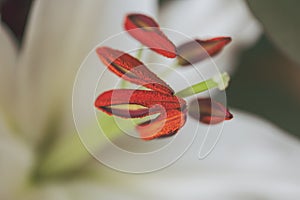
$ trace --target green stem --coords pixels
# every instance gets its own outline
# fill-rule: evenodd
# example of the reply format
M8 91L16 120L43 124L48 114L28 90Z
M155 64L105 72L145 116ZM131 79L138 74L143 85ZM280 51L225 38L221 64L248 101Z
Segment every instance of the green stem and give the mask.
M160 77L165 77L170 74L174 70L179 67L177 60L176 62L173 62L171 66L161 73L160 72Z
M126 88L128 84L129 83L125 80L123 79L121 80L120 81L120 88Z
M214 88L219 87L219 89L223 90L227 87L229 80L230 79L228 74L226 73L221 74L223 75L217 76L216 76L210 79L199 83L184 89L176 93L175 95L182 98L191 96L208 90Z
M136 56L136 58L140 60L142 58L143 50L143 45L141 45L138 50Z

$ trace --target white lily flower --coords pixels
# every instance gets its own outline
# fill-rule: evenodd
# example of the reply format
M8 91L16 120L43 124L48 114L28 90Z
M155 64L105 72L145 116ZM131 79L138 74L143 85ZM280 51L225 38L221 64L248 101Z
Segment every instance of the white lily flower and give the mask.
M204 160L198 160L200 140L196 142L182 158L172 166L157 172L141 175L123 174L93 163L90 158L87 162L76 152L64 152L64 147L72 146L76 149L84 149L78 138L68 141L70 132L75 134L70 103L73 81L80 64L86 55L94 46L108 37L121 31L123 18L127 12L143 12L155 15L157 7L156 1L92 0L87 1L75 0L36 0L29 21L21 53L17 54L16 48L9 32L1 24L0 35L0 95L0 198L5 200L18 199L32 200L41 199L49 200L86 199L152 199L156 198L175 199L200 199L239 199L252 198L290 199L300 196L298 188L300 179L298 170L300 163L298 156L300 151L299 143L268 123L258 118L239 111L235 111L235 120L225 125L223 137L212 155ZM49 154L38 152L41 144L46 144L51 135L59 139L58 143L52 144ZM166 23L174 19L174 15L168 17L168 12L172 13L180 2L185 7L184 1L176 1L162 11L167 15L162 17ZM41 181L33 179L36 168L43 161L46 174ZM71 170L85 164L77 174ZM70 171L72 176L65 179L59 175L67 175ZM194 127L192 123L186 130L192 130ZM244 39L251 42L254 38ZM204 16L210 16L207 10ZM88 156L87 151L80 151ZM65 135L67 140L61 139ZM178 28L170 25L174 29Z

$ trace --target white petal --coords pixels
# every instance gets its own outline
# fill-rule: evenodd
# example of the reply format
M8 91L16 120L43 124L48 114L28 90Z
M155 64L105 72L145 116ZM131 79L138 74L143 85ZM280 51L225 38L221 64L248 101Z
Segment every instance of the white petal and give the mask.
M56 185L53 184L49 185L41 186L43 185L37 185L29 190L25 191L19 199L26 200L41 200L39 199L48 200L71 200L64 187L60 185Z
M117 192L114 188L114 185L111 184L104 181L101 183L99 183L91 181L83 181L81 182L77 181L72 184L68 187L68 191L70 192L71 199L76 200L82 200L87 199L91 200L106 199L119 199L126 200L139 199L141 198L137 198L139 195L136 196L136 198L133 198L132 194L128 194L128 192L125 187L124 189L120 188Z
M4 109L6 113L11 114L12 108L13 95L15 94L14 88L14 84L16 80L14 72L15 70L15 66L17 55L17 50L15 41L13 37L12 38L12 34L5 25L1 23L0 26L0 45L1 43L0 50L0 111Z
M132 194L131 196L128 195L128 191L126 191L126 188L116 191L113 187L109 187L111 184L103 182L102 183L96 182L92 180L89 181L85 180L76 180L76 181L64 183L58 182L57 183L40 185L35 188L23 196L26 196L19 199L26 200L42 200L40 199L47 200L85 200L114 199L130 200L137 199L141 198L132 198Z
M171 166L156 172L148 174L138 175L122 174L109 169L102 173L107 175L117 183L122 183L122 180L126 180L116 191L120 188L127 187L129 192L136 191L143 191L144 196L143 199L197 199L201 198L209 200L222 199L230 200L251 199L300 199L300 193L299 187L300 183L300 175L299 171L300 165L300 145L299 141L262 119L233 109L233 112L235 117L232 121L226 122L221 139L212 154L204 160L199 160L198 155L200 147L202 141L198 140L191 147L176 163ZM188 130L194 131L196 124L188 126ZM202 134L200 129L198 137ZM187 131L181 134L191 133ZM137 166L141 164L137 162Z
M142 11L155 12L156 1L136 1L112 0L108 1L102 0L91 0L87 1L77 0L72 1L68 0L39 0L34 2L33 10L30 16L21 58L19 63L20 73L20 104L21 120L23 124L23 129L34 138L36 134L42 136L41 131L45 132L46 125L55 127L55 120L49 125L51 119L55 118L62 122L58 118L66 115L69 123L72 121L71 108L71 99L72 87L76 73L81 63L87 54L94 46L113 34L119 33L122 29L122 23L125 13L132 11Z
M11 132L6 129L0 120L0 181L0 195L1 199L14 199L13 197L19 193L29 177L32 167L33 162L33 158L32 151L18 138Z
M226 71L232 71L237 57L237 51L242 47L251 45L256 41L261 32L261 29L259 23L252 16L248 9L245 1L235 0L228 1L218 0L212 0L208 1L202 0L188 0L184 1L171 1L165 5L161 11L161 24L166 27L179 31L185 34L189 37L196 38L201 38L203 39L218 36L230 36L233 38L233 42L226 47L222 53L216 57L215 61L220 68Z

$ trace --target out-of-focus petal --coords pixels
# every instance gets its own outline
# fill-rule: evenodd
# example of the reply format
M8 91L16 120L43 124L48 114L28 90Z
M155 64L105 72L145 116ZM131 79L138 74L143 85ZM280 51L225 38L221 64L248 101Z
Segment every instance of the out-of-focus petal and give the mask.
M26 134L30 137L32 142L40 140L48 127L54 128L55 124L49 124L51 118L58 119L61 124L67 124L71 127L66 132L73 128L71 108L71 99L72 87L76 72L87 53L97 44L113 34L119 33L122 29L122 21L125 14L139 10L147 12L155 12L156 5L156 1L147 1L135 2L119 0L91 0L87 1L75 0L71 2L68 0L36 0L34 3L26 31L24 41L21 58L19 61L19 86L20 91L19 104L20 120L23 124L22 128ZM121 44L125 46L129 43L125 42ZM66 129L65 125L61 128Z
M112 199L133 200L138 200L140 195L138 194L134 197L135 192L128 192L125 188L121 188L117 191L116 192L114 183L100 182L85 180L81 181L78 181L70 184L67 189L70 194L71 199L85 200L86 199L91 200L108 199Z
M66 189L67 188L67 184L65 183L62 187L62 185L58 183L56 184L50 184L38 185L35 187L30 188L30 190L24 191L24 193L18 198L21 200L41 200L39 199L48 200L70 200L71 198Z
M300 176L299 172L300 164L300 145L298 140L290 136L264 120L255 116L234 109L236 117L231 123L227 123L224 127L221 139L211 155L201 161L198 156L202 142L201 136L206 127L200 127L198 136L191 146L183 155L180 159L172 165L159 171L138 176L134 174L126 174L117 172L108 168L102 169L100 174L105 174L116 182L126 181L122 184L129 192L134 191L143 191L143 199L187 199L194 200L204 198L208 200L217 200L221 198L227 200L254 199L273 199L277 200L286 199L296 199L300 198L299 184L300 184ZM193 132L198 122L193 122L189 127L190 131ZM160 159L166 159L163 155ZM115 154L112 156L119 156Z
M202 40L198 39L188 42L184 43L177 47L178 59L178 64L182 66L184 66L194 64L207 58L210 56L212 56L216 55L222 50L224 46L230 42L231 42L231 38L229 37L216 37L218 38L214 38L206 40Z
M16 45L11 33L10 32L3 24L0 24L0 45L1 43L0 50L0 111L6 110L4 111L8 114L11 114L13 106L14 98L15 92L16 94L15 87L16 78L15 75L15 67L17 56L17 50Z
M124 188L122 189L115 186L114 184L105 182L97 182L93 180L77 179L76 181L64 182L59 182L48 184L41 185L24 194L19 200L42 200L40 199L47 200L88 200L111 199L134 200L138 200L140 195L136 194L133 192L129 192ZM118 190L115 189L118 188Z
M195 99L190 103L189 108L189 115L195 119L205 124L217 124L222 122L225 120L229 120L233 118L233 116L225 106L221 104L221 103L209 98L197 98L199 99Z
M31 174L31 170L33 166L33 153L30 148L29 148L15 135L5 127L1 120L0 123L0 182L0 195L1 199L15 199L19 192L23 190L24 185L27 184L27 180Z
M249 10L245 1L235 0L230 1L216 0L212 0L208 1L204 0L187 0L183 1L167 1L165 5L160 12L160 23L162 27L167 27L175 30L187 35L187 37L204 39L214 37L221 35L232 37L232 43L219 55L214 60L219 68L223 71L233 72L234 66L241 49L251 45L257 40L261 32L261 27L255 18L254 18ZM175 41L179 44L185 41ZM198 63L202 65L206 63ZM205 70L204 65L202 70Z
M130 14L126 16L124 26L126 30L127 30L129 34L140 42L154 51L164 56L171 58L175 58L176 56L176 50L175 46L160 29L158 24L155 20L150 17L143 14L139 14L133 13L135 14Z
M169 86L146 67L142 62L128 54L124 52L107 47L99 47L96 51L99 57L104 64L113 72L120 77L126 80L131 82L148 88L153 90L172 95L174 92L170 86Z

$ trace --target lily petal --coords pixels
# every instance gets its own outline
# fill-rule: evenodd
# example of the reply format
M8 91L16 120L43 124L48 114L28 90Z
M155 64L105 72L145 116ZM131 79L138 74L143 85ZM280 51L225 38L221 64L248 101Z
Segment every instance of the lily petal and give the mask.
M232 73L236 64L239 53L243 49L252 45L259 37L262 32L262 29L259 22L252 15L245 1L235 0L230 1L216 0L204 1L206 0L190 0L186 1L166 1L165 5L162 8L160 14L160 23L162 26L169 27L185 34L193 38L202 37L209 38L217 35L232 36L233 41L219 57L213 60L219 68L230 73ZM205 70L205 62L198 64L203 66L203 70ZM179 44L184 42L184 40L179 41L175 41Z
M1 176L0 183L0 195L1 199L15 199L19 192L23 190L22 188L31 174L34 161L33 152L29 147L25 145L24 141L23 141L18 137L3 124L3 120L0 115L0 178Z
M66 181L51 183L40 184L36 187L31 189L31 191L24 194L21 198L16 200L41 200L39 199L48 200L86 200L86 199L90 200L109 199L137 200L142 195L137 195L136 192L118 188L115 184L111 183L107 183L95 180L91 180L82 178L83 179L78 179L71 181Z
M82 61L92 48L97 44L113 34L118 33L123 30L121 26L109 26L107 18L110 23L120 23L126 13L141 10L147 12L155 12L156 8L156 1L130 2L132 1L112 0L108 1L102 0L91 0L87 1L75 0L71 2L68 0L35 0L33 5L25 33L24 42L18 69L19 75L18 81L20 94L18 106L19 117L22 124L22 128L29 140L35 143L41 140L48 127L58 126L56 130L63 129L61 132L70 132L75 131L72 116L72 110L70 101L72 92L72 88L76 73ZM51 122L54 118L61 124ZM129 43L124 42L124 46Z
M208 124L215 124L223 122L225 120L229 120L233 118L233 116L225 106L218 102L209 98L199 98L192 101L189 107L189 115L193 117L194 119L198 120L203 123Z
M0 45L1 43L0 50L0 110L5 110L5 113L10 114L12 113L8 113L13 110L14 104L12 100L14 99L12 95L15 95L14 88L14 83L15 79L14 74L15 67L17 56L17 47L15 42L10 33L10 31L6 28L4 24L0 24Z
M101 60L110 70L123 79L139 85L141 85L150 89L164 93L169 94L173 94L174 92L165 82L158 77L145 66L142 62L128 54L124 52L107 47L101 47L96 50L98 56Z
M228 123L223 129L223 136L212 153L205 160L199 160L198 153L203 141L202 137L197 137L189 149L173 164L165 168L154 173L147 173L140 176L128 173L121 173L105 167L98 173L100 177L106 176L119 183L121 190L125 188L128 194L133 191L132 199L137 198L146 200L151 199L171 199L175 200L190 199L192 200L204 198L210 200L219 200L221 195L225 200L255 199L259 198L264 199L299 199L300 195L299 187L300 181L299 166L300 168L300 145L299 141L262 118L236 110L233 111L239 116L232 123ZM187 133L195 131L198 122L192 122L185 125L188 129ZM127 164L123 154L113 154L114 157ZM199 132L199 136L207 130L207 126L201 126ZM157 162L168 158L170 154L162 154ZM94 168L99 168L99 162L93 162ZM140 165L141 163L130 160L131 164L136 165ZM136 147L136 153L145 147ZM142 191L143 197L137 196L141 193L135 191ZM117 193L119 187L114 187Z
M142 90L120 89L113 90L107 91L98 96L95 102L95 107L106 113L110 115L114 115L126 118L138 118L162 112L162 108L166 110L176 110L180 111L186 109L186 102L182 99L172 95L168 95L158 92L154 91Z
M185 43L177 47L178 59L178 64L182 66L191 65L189 64L194 64L207 58L210 56L213 56L217 54L222 50L224 46L230 42L231 42L231 38L229 37L216 37L218 38L207 39L209 40L204 40L196 39L196 40Z
M132 37L133 37L146 46L147 46L154 51L164 56L171 58L175 58L176 56L176 49L174 45L160 29L158 24L155 20L148 16L142 14L138 14L134 13L135 14L130 14L126 16L125 20L124 27Z
M140 134L142 139L147 140L151 140L157 138L169 137L177 133L180 128L185 124L186 120L186 116L185 111L173 110L165 110L167 111L162 111L160 115L155 119L154 120L150 120L137 126L136 128L137 130Z

